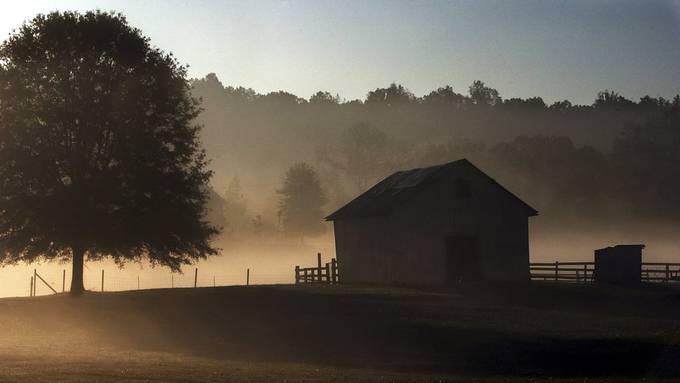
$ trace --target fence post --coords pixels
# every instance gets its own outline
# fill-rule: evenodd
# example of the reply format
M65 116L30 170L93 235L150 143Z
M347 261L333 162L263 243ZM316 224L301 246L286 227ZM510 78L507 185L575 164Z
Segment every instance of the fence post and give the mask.
M216 287L215 276L213 276L213 287Z
M104 269L102 269L101 272L101 292L104 292Z
M295 270L295 284L298 284L299 282L299 274L300 270L299 265L296 265Z
M670 277L669 272L669 264L666 264L665 267L665 282L669 282L670 278L668 277Z
M138 274L137 279L137 288L139 291L140 287L140 278Z
M248 268L247 267L246 285L249 286L250 273L250 269Z
M318 253L317 256L318 266L317 264L318 274L318 282L322 282L322 270L321 257L321 253Z
M583 282L586 283L588 282L588 273L587 264L584 264L583 267L584 270L582 271L584 272L583 277Z
M171 288L174 288L174 273L172 273L171 276Z
M338 283L338 270L336 257L331 259L332 277L333 283L336 284Z
M57 294L57 291L46 281L38 274L36 272L36 279L34 279L34 287L36 283L37 285L37 279L39 279L55 294Z
M34 279L32 275L30 278L30 282L29 297L33 297L33 293Z
M195 268L195 273L194 284L194 288L197 288L197 278L198 268Z
M38 270L34 269L33 281L33 296L36 296L37 290L37 271Z
M308 283L309 282L308 279L308 270L306 267L304 270L304 283Z
M62 293L66 292L65 291L65 277L66 271L64 268L62 278Z
M559 269L559 263L557 260L555 263L555 273L554 280L557 281L558 281Z

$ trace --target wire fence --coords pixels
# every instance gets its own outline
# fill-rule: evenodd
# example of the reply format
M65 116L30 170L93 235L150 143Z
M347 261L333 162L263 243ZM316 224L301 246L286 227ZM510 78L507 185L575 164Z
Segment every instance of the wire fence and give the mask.
M208 269L193 268L182 273L160 272L135 273L125 270L114 271L110 269L90 270L85 271L83 283L86 290L95 291L120 291L167 288L183 288L249 285L290 284L295 283L295 275L292 266L284 269L271 269L261 272L252 268L216 273ZM36 268L27 281L26 290L29 296L49 295L55 293L68 292L70 288L71 275L70 270L65 269L60 271L41 271Z
M208 267L187 269L184 273L174 273L166 271L140 272L118 269L102 269L86 268L84 276L84 286L87 291L119 291L170 288L184 288L252 285L287 284L314 282L337 280L337 266L331 267L333 260L322 268L320 254L317 267L306 268L283 266L258 270L251 268L235 269L229 272ZM594 282L594 262L555 262L553 263L530 263L531 280L562 281L586 283ZM69 292L71 277L69 269L57 270L51 269L41 271L36 268L26 281L27 296L49 295L54 293ZM645 282L680 282L680 263L642 263L641 280Z

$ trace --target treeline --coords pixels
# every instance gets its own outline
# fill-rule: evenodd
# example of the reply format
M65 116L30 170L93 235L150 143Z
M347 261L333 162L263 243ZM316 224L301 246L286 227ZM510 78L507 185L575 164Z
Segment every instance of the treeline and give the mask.
M660 97L643 96L638 103L628 99L614 91L606 90L599 92L591 105L574 105L569 100L557 101L549 105L545 103L541 97L503 99L497 90L488 86L482 81L477 80L472 83L465 94L458 93L449 85L437 89L419 98L402 85L394 83L385 88L379 88L368 92L364 100L357 99L349 101L325 91L319 91L306 99L284 91L278 91L265 94L260 94L250 88L228 86L224 87L215 74L211 73L204 78L192 80L192 84L198 95L209 95L216 98L211 101L244 104L248 103L296 105L344 105L393 106L416 105L443 106L459 110L481 107L500 107L546 109L562 112L599 109L634 110L647 110L657 108L670 108L680 95L671 100Z
M401 85L394 84L368 92L365 99L347 101L328 92L319 92L306 99L283 91L261 94L247 88L223 86L213 73L193 82L194 96L201 98L204 110L200 120L205 125L203 140L215 170L228 178L237 173L243 181L243 193L251 204L255 200L273 200L290 165L304 161L314 169L323 189L324 213L333 210L393 171L444 162L467 157L537 208L545 218L560 224L568 222L608 223L642 219L680 221L680 95L670 99L646 96L634 102L610 90L599 92L591 105L575 105L567 100L546 104L540 97L503 99L500 92L476 80L464 94L447 85L418 98ZM282 227L280 202L248 213L263 226Z

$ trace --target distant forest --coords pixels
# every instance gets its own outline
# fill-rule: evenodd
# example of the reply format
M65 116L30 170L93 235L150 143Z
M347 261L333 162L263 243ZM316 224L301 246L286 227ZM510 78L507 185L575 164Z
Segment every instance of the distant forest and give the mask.
M566 100L547 105L541 97L504 99L499 91L477 80L466 90L458 91L449 86L441 87L422 97L416 97L405 87L395 84L369 91L364 100L345 100L328 92L319 92L306 99L283 91L260 94L249 88L224 86L213 73L192 82L193 94L202 101L203 141L215 171L225 180L236 177L238 190L218 190L226 198L238 198L242 203L260 201L257 208L238 207L240 217L225 217L227 222L238 222L249 211L248 221L263 227L262 216L276 226L276 207L272 202L287 168L303 161L317 171L324 193L324 212L330 212L394 171L467 158L537 209L547 222L558 224L623 224L634 221L680 223L680 95L670 99L646 96L634 102L608 89L598 93L591 105L575 105Z

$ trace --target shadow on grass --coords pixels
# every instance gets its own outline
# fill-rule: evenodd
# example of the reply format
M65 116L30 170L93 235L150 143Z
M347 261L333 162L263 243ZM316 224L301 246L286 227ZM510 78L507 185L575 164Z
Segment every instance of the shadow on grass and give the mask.
M503 323L523 320L510 315L523 315L522 308L508 311L496 302L480 308L477 300L454 294L411 294L395 295L331 292L304 289L260 287L247 289L237 288L131 295L127 307L138 311L141 320L132 327L129 321L118 321L120 328L109 328L111 335L128 347L185 353L223 359L321 364L336 367L371 368L402 372L445 373L477 375L585 377L589 376L668 377L680 375L680 349L677 344L661 344L650 338L637 339L624 334L618 337L606 332L589 331L590 338L584 338L579 330L600 323L603 313L584 319L587 323L568 328L563 324L544 323L534 331L515 332ZM632 317L637 326L645 326L645 319ZM498 316L487 323L484 317ZM114 295L95 299L115 299Z

